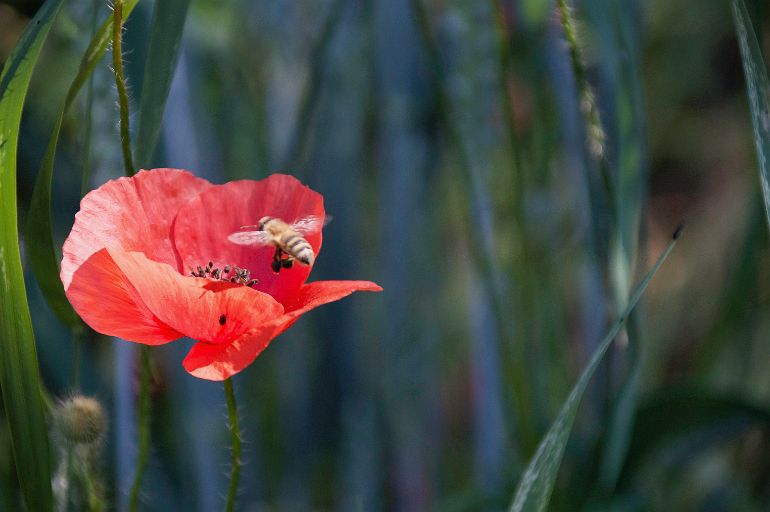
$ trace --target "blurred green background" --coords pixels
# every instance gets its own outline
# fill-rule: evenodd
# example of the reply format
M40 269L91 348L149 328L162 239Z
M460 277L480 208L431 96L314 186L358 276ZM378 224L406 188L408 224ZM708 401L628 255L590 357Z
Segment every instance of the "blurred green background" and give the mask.
M770 256L740 56L729 2L709 0L580 0L573 6L585 67L604 137L586 127L580 92L555 4L545 0L233 0L193 0L190 8L153 167L183 167L216 183L288 171L324 195L331 222L311 279L371 279L384 287L384 294L355 296L308 314L235 379L246 447L239 503L242 510L506 510L523 469L611 321L622 311L631 288L664 247L680 221L686 224L684 235L589 386L566 451L550 510L770 510L770 287ZM222 386L188 376L180 363L191 341L155 348L151 460L143 491L145 510L219 510L227 483L228 443ZM76 363L80 388L103 402L111 418L102 466L105 491L118 510L124 505L136 455L135 419L138 370L135 345L91 334L76 355L69 331L55 320L30 273L27 282L43 381L55 398L71 394ZM82 93L64 123L55 167L53 208L56 245L60 248L77 212L85 155L92 172L91 188L122 174L114 80L107 57L94 74L92 102ZM21 129L18 186L22 222L54 121L97 21L110 14L105 1L66 1L33 78ZM124 47L133 109L138 109L153 3L142 0L126 24ZM0 61L5 59L40 2L0 2ZM0 424L0 510L16 510L19 494L5 421ZM770 12L765 1L746 1L767 56Z

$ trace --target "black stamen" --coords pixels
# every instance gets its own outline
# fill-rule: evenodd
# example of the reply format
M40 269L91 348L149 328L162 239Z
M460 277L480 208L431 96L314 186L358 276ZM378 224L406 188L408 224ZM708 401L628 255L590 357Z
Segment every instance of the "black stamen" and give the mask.
M226 321L226 316L227 315L223 314L219 317L219 324L223 326L225 325Z

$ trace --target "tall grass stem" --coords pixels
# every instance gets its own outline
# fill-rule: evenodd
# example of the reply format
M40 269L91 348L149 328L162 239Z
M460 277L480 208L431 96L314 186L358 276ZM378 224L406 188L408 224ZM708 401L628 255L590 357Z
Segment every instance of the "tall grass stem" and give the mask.
M582 49L578 32L578 27L573 14L573 10L569 5L567 0L558 0L557 7L560 22L562 26L570 55L570 60L578 91L580 109L585 119L586 126L587 148L592 157L598 165L604 185L608 193L608 197L612 197L612 183L605 157L606 134L602 124L601 117L593 88L589 81L583 58Z

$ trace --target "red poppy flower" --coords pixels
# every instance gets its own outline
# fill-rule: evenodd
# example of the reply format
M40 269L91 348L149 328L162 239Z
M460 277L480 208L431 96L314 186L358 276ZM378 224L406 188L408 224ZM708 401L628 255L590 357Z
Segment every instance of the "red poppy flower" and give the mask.
M289 175L273 175L261 181L243 180L216 186L181 169L156 169L106 183L83 198L71 232L64 244L61 277L68 298L82 319L96 331L139 343L157 346L185 336L197 340L183 362L185 369L196 377L223 381L249 365L266 346L304 313L320 305L341 299L355 291L381 291L381 287L369 281L322 281L305 283L312 267L296 264L277 273L271 269L275 247L230 243L227 235L268 215L289 222L308 216L324 219L323 197ZM305 236L316 255L320 252L322 237L320 230ZM210 266L220 278L191 276L191 269ZM222 280L237 268L250 271L248 279Z

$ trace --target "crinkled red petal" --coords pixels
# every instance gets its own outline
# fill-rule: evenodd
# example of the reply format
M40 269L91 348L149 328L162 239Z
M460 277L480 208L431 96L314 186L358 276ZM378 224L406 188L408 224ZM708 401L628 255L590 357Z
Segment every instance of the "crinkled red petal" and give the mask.
M269 345L270 341L287 329L304 313L318 306L338 300L356 291L379 291L383 289L374 283L366 281L320 281L303 285L296 295L292 305L293 309L277 319L271 324L269 323L260 328L248 333L226 345L214 345L207 343L198 343L192 347L183 363L186 370L196 377L211 380L224 380L239 372L252 363L257 356Z
M186 171L174 169L156 169L149 171L141 171L131 178L121 178L107 182L84 197L71 232L64 244L61 276L65 289L69 288L73 273L92 255L103 248L108 247L126 251L143 252L150 260L167 263L179 269L176 253L171 240L171 227L175 217L181 206L203 191L213 186L208 181L198 178Z
M292 302L310 273L311 267L295 263L293 267L274 274L271 268L275 247L271 246L242 246L228 241L228 235L239 230L243 226L254 225L264 216L276 217L290 223L307 216L314 216L324 219L323 196L303 185L293 176L275 174L261 181L236 181L208 189L184 205L180 210L174 226L174 242L185 268L200 265L212 260L217 266L236 265L248 269L253 277L260 281L255 288L269 294L282 304ZM305 237L317 255L321 248L322 236L320 231Z
M296 318L308 311L322 305L339 300L357 291L368 291L377 292L382 291L381 287L375 283L368 281L341 280L339 281L318 281L304 284L297 294L293 302L285 305L285 316L288 318Z
M75 274L67 294L75 309L87 323L100 332L133 341L150 344L161 343L184 335L210 344L227 344L247 332L274 320L282 314L284 308L268 295L241 285L183 276L167 264L151 261L141 253L104 249L91 257Z
M246 334L225 345L217 345L200 342L193 346L183 361L183 365L188 372L196 377L209 380L219 381L224 380L234 375L250 365L263 350L269 345L270 341L291 325L290 323L276 321Z
M91 328L100 333L150 345L159 345L184 336L160 320L144 303L137 291L105 248L93 254L79 266L72 276L66 294L74 309Z

